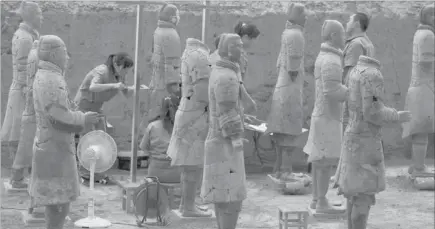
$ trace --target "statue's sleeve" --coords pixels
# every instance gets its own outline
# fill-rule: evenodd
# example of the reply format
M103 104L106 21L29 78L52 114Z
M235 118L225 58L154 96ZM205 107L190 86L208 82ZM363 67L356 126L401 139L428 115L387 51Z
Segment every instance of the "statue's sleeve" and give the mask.
M428 34L423 34L423 36L419 44L418 58L419 62L427 62L432 63L435 61L434 38L435 37L434 33L430 32L426 33Z
M32 47L33 43L33 41L29 38L23 37L25 38L17 38L16 43L13 45L16 45L17 49L16 55L17 71L18 74L17 79L20 84L25 85L27 80L27 73L26 75L27 70L27 66L28 56Z
M165 77L166 85L174 83L179 83L180 81L181 54L181 47L180 40L178 36L174 34L170 34L164 37L163 45L162 49L164 57L164 61Z
M32 48L32 49L29 53L27 67L27 72L26 70L27 77L26 81L27 83L27 87L32 88L33 80L37 70L38 58L37 54L37 50L36 48Z
M353 40L344 54L344 67L352 67L356 66L360 56L363 55L363 49L362 44L354 40L354 42Z
M85 116L83 112L79 111L73 111L69 109L68 100L68 94L66 90L65 86L61 85L58 83L53 83L51 84L47 83L45 88L43 92L42 99L45 110L50 117L50 121L53 127L57 129L65 132L76 133L80 132L84 128L85 122Z
M397 122L399 118L398 112L393 108L388 107L384 105L385 96L384 81L382 76L380 72L377 74L366 74L362 75L360 87L362 99L362 106L363 116L364 120L373 124L380 126L385 126Z
M197 101L205 103L208 103L208 85L209 81L210 71L209 67L210 63L208 59L208 55L206 55L202 52L197 52L195 55L196 57L194 61L195 65L193 66L195 66L192 72L191 71L191 76L193 85L194 93L193 95Z
M216 100L219 117L219 123L222 133L224 137L237 137L241 135L244 131L242 122L240 114L237 111L237 107L239 96L239 81L234 77L229 76L221 75L217 80L214 87L214 91Z
M347 98L348 90L348 88L342 84L342 73L343 69L342 69L340 64L328 62L328 60L321 68L321 75L323 83L323 92L325 96L325 97L342 102L343 101Z
M285 59L286 57L285 65L287 72L292 71L298 71L300 70L303 59L305 42L303 37L302 34L293 32L289 34L284 37L284 43L286 54Z

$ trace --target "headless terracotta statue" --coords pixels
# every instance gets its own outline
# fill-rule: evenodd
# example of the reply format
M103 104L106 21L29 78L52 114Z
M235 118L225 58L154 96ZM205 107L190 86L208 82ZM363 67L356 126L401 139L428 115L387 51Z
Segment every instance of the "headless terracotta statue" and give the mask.
M291 179L292 169L291 163L289 160L290 155L297 145L294 144L296 139L302 132L302 127L304 122L303 107L303 96L302 92L304 79L304 65L303 61L305 41L303 35L303 31L306 20L305 6L298 3L291 3L287 13L287 23L281 39L281 48L277 62L277 67L279 73L273 96L270 114L267 120L268 125L267 133L271 133L277 155L277 157L274 169L275 177L282 180L287 180Z
M246 178L244 161L243 142L244 128L242 119L243 117L243 110L241 106L240 90L241 90L239 75L239 62L242 50L242 42L240 37L236 34L223 34L221 38L219 45L218 51L220 58L213 67L209 81L209 133L205 141L204 160L204 171L201 195L205 202L214 204L215 208L217 223L219 229L235 229L242 206L242 202L247 196Z
M182 88L182 98L175 117L174 128L168 148L167 153L171 159L171 166L179 166L181 170L182 194L179 210L184 217L210 217L211 213L205 212L195 206L196 189L200 187L204 160L204 143L207 136L209 126L208 119L208 82L210 74L209 49L204 43L199 40L192 38L188 38L186 42L186 48L183 53L181 66Z
M342 84L341 80L342 76L342 62L344 41L345 33L344 28L340 22L335 20L326 20L323 25L322 30L322 42L320 52L316 60L314 73L315 79L315 106L312 114L309 137L306 145L303 150L309 155L308 162L312 163L313 193L313 198L310 207L318 213L325 213L329 214L340 213L344 213L345 209L336 207L329 203L326 197L328 189L333 166L337 164L339 160L341 149L341 122L340 120L342 104L348 95L348 88Z
M412 146L412 164L409 168L408 172L415 177L434 177L434 171L429 169L425 166L425 160L427 153L429 134L434 133L434 63L435 59L434 42L434 28L435 24L434 13L434 4L425 6L421 11L420 16L420 23L414 36L413 47L412 72L411 80L406 99L405 108L410 110L413 116L411 121L403 124L403 138L411 138Z

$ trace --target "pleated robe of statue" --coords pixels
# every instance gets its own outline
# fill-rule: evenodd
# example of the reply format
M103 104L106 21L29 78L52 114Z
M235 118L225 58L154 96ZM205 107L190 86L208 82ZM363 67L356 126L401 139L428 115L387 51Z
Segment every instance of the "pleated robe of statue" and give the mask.
M372 195L383 191L386 187L384 157L382 143L382 135L381 130L383 126L392 125L397 125L399 118L398 112L393 108L386 107L383 102L386 101L384 84L384 80L380 69L381 65L377 60L366 56L360 56L358 64L349 75L349 95L348 99L349 109L349 122L344 134L342 146L341 163L339 164L337 182L340 193L347 197L351 197L360 194L365 194Z
M82 131L85 124L85 117L83 112L79 111L73 111L69 98L66 83L61 69L52 63L44 61L39 61L38 70L35 77L33 91L37 128L34 145L34 153L32 163L32 168L31 181L29 188L29 193L31 198L33 207L62 204L76 200L80 193L79 186L79 180L75 153L74 134Z
M209 51L208 47L198 39L188 38L186 44L186 48L183 53L181 66L182 88L182 97L175 116L174 126L171 138L167 152L168 156L172 159L171 166L185 166L185 165L202 167L204 162L204 145L208 130L208 101L203 99L208 97L208 81L210 74Z
M39 35L38 32L25 23L21 23L12 40L12 51L13 77L9 92L5 115L0 136L2 142L15 142L18 144L21 127L21 119L25 107L26 99L25 93L27 81L27 62L29 53L35 40L39 39Z
M181 54L182 56L181 44L179 35L174 24L169 22L162 21L158 21L158 26L154 32L153 45L153 51L151 59L152 65L152 73L150 86L151 94L148 106L148 112L147 117L145 117L141 124L141 129L145 129L150 119L155 118L159 113L161 109L161 101L169 95L167 91L167 84L172 83L178 83L181 81L180 76Z
M338 162L340 156L342 135L341 128L341 112L342 104L346 98L348 89L342 83L342 74L343 70L342 65L342 51L331 46L326 43L322 43L319 54L316 60L314 72L315 82L315 100L314 109L312 113L311 120L310 130L307 142L304 148L304 152L309 155L308 160L309 162L321 160L325 159L334 163Z
M225 60L218 60L216 64L212 69L209 82L209 103L210 121L209 131L205 143L205 148L203 180L201 192L201 196L206 203L224 203L244 200L247 196L246 179L243 146L241 149L233 148L232 140L230 136L239 136L242 138L244 131L242 120L243 112L240 108L240 86L238 73L239 69L238 64Z
M31 50L28 56L27 71L27 81L26 99L24 113L23 111L21 122L21 131L20 138L16 155L14 160L13 169L26 168L31 167L33 151L33 144L35 136L36 128L36 120L34 107L33 94L33 83L36 72L37 71L38 59L37 49L38 45L38 41L35 41Z
M434 73L435 75L434 66L435 59L434 40L434 28L427 25L420 25L417 30L414 36L413 46L412 69L412 74L410 84L407 95L405 105L405 110L408 110L413 114L410 122L403 123L403 138L409 137L415 134L427 134L434 133L434 91L435 93L434 84ZM425 69L422 62L432 62L431 68Z
M274 138L280 145L291 146L296 146L294 141L298 135L302 134L302 127L304 122L303 107L303 94L304 72L304 63L303 59L304 55L305 40L303 34L303 27L287 22L281 40L281 48L277 62L278 76L277 82L274 91L270 112L267 121L267 133L273 133ZM289 75L289 71L298 71L299 73L295 81L293 83Z

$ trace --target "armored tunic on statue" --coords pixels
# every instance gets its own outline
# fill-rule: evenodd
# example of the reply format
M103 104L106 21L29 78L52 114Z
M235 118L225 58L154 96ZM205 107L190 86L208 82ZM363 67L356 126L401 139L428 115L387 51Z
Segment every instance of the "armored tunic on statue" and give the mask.
M373 195L385 190L385 169L382 143L381 128L384 126L398 123L399 117L397 110L384 106L385 97L383 76L380 71L380 63L375 59L365 56L360 56L357 66L353 69L349 75L349 95L348 99L349 109L349 122L344 134L343 139L341 161L337 179L339 188L339 192L348 197L356 196L360 194L369 195Z
M5 115L1 132L1 141L9 141L11 142L18 141L21 129L21 120L26 101L25 93L27 80L27 62L29 53L32 47L33 42L39 38L38 32L25 23L21 23L18 30L15 33L12 42L12 52L13 74L13 79L10 87L8 100Z
M434 64L435 60L434 41L434 28L428 25L420 25L417 30L414 36L413 46L412 69L412 73L411 80L406 99L405 106L405 110L409 110L412 114L412 118L411 121L403 124L403 139L415 134L427 134L434 133ZM430 68L424 66L425 63L431 63Z
M346 87L342 84L342 51L331 46L324 42L321 46L320 52L316 60L314 73L315 79L315 104L311 119L310 131L306 146L305 145L304 150L309 156L308 161L310 162L325 159L336 161L337 163L340 156L341 146L341 123L340 119L342 102L346 99L348 91Z
M182 97L177 111L175 117L174 127L168 149L168 156L172 158L171 166L193 165L202 167L204 158L204 144L208 129L208 81L210 73L209 50L207 46L197 39L187 38L186 47L183 54L181 67L182 87Z
M39 68L36 74L34 84L34 103L36 115L37 128L34 146L34 152L32 166L31 183L29 189L30 196L33 198L33 207L48 205L53 205L67 203L76 200L80 193L79 188L79 181L76 161L75 156L75 150L73 133L80 132L83 128L85 124L85 118L84 113L77 111L72 111L68 97L67 86L61 69L53 63L41 60L39 63Z
M161 101L169 95L167 91L167 85L173 83L180 83L181 48L181 44L179 35L174 24L166 21L158 20L158 26L154 33L152 61L152 77L150 87L152 89L149 106L148 118L155 117L160 111ZM142 127L149 121L143 120Z
M267 132L270 133L274 133L274 137L281 136L277 140L283 145L294 146L294 136L300 135L302 132L302 126L304 121L303 108L303 94L304 72L304 63L303 58L304 54L305 40L303 36L303 27L287 21L287 23L281 39L281 47L277 63L278 77L274 92L270 113L267 120L268 125ZM291 79L289 75L289 71L299 71L298 75L294 82Z
M31 51L29 52L27 64L27 70L26 72L27 76L26 85L27 83L26 96L25 108L22 115L21 124L21 131L20 138L16 155L13 166L13 168L26 168L31 167L33 151L33 142L35 137L36 127L36 121L34 105L33 96L33 84L35 75L37 70L38 62L38 57L37 50L39 42L36 39L33 44Z
M241 201L247 197L247 192L244 159L243 147L239 148L233 147L233 141L237 140L241 140L244 130L242 119L243 113L240 107L240 85L238 77L239 68L235 63L225 60L219 60L213 68L210 76L209 85L209 99L210 125L208 134L205 143L205 152L203 182L201 194L205 202L218 203Z

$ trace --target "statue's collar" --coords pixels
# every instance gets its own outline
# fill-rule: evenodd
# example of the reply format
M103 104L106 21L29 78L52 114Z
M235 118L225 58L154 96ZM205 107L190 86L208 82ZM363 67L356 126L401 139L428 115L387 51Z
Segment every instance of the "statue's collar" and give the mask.
M302 31L303 31L304 27L302 26L289 21L287 21L285 25L285 29L298 29Z
M20 22L19 28L24 30L28 32L33 36L35 40L39 39L39 35L38 31L34 29L28 24L24 22L22 22L21 24Z
M373 58L367 56L361 55L360 55L359 59L358 64L361 64L366 66L373 67L377 69L380 69L381 65L379 61Z
M186 41L186 48L189 47L199 47L204 49L208 51L209 51L209 49L207 45L206 45L201 41L197 39L193 38L188 38Z
M171 28L176 29L176 25L170 22L165 21L161 20L159 20L157 24L159 28Z
M62 75L63 74L63 70L59 67L53 63L46 61L40 60L38 64L38 67L41 69L53 71Z
M232 62L228 60L222 58L216 62L216 66L217 66L230 69L237 73L238 73L239 69L238 65L237 64L237 63Z
M343 56L343 51L334 47L329 44L325 42L326 43L322 43L321 46L320 50L326 52L334 53L335 54L341 57Z
M425 24L419 24L419 27L418 25L417 30L429 30L435 33L435 30L433 26Z

